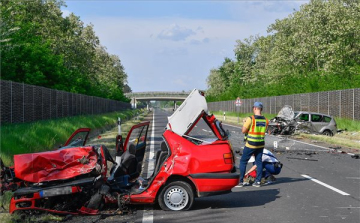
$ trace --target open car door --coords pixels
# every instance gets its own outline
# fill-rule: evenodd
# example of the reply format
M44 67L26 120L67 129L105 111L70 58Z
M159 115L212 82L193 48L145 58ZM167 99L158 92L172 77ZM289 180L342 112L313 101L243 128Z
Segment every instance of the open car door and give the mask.
M144 157L146 147L147 143L147 135L150 122L148 121L133 126L130 130L125 141L124 146L124 152L128 149L130 144L134 144L136 149L136 157L138 161L142 161Z
M72 134L61 149L73 147L85 146L87 140L90 132L92 130L89 128L79 128Z

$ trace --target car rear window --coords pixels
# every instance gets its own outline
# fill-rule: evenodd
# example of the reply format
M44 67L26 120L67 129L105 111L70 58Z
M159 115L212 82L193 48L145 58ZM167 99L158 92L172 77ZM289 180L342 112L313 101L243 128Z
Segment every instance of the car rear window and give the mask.
M332 118L327 116L324 116L323 121L324 122L330 122Z
M322 117L324 116L316 114L311 114L311 121L314 122L321 122L322 121Z

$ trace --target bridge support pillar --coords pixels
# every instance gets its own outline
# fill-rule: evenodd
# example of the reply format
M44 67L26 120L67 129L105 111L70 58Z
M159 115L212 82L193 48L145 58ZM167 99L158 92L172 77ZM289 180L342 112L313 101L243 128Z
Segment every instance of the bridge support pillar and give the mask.
M175 111L177 107L176 102L175 100L174 102L174 111Z
M133 98L133 108L136 109L137 107L137 103L136 98Z
M149 111L149 102L146 102L147 106L147 110Z

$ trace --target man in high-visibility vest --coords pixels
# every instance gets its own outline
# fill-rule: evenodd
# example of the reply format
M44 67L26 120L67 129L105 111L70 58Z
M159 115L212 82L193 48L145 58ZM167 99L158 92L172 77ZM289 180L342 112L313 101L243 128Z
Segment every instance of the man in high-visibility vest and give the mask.
M262 173L263 168L262 157L263 151L265 144L265 133L268 125L268 121L262 114L263 104L260 102L255 102L253 106L253 111L254 115L245 119L243 122L242 133L244 133L246 142L240 162L240 181L239 186L244 186L249 184L243 181L248 161L254 153L255 159L255 163L257 167L257 173ZM260 187L260 184L262 175L258 174L252 186Z

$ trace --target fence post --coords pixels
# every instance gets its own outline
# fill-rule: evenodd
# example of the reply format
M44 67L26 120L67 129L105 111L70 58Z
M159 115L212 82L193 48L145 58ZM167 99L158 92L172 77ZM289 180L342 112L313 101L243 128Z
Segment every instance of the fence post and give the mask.
M328 109L328 115L330 115L330 110L329 112L330 108L330 92L329 91L327 92L328 96L328 107L327 105Z
M275 98L275 110L274 108L276 114L276 110L277 102L276 104L277 100L276 101L277 97L276 95Z
M12 121L12 109L13 111L12 106L12 81L10 81L10 123L14 123Z
M44 89L46 88L42 87L41 88L41 94L42 108L42 115L41 119L44 120L44 104L43 106L44 102L43 98L44 94Z
M23 124L25 121L25 100L24 85L24 81L23 83Z
M50 100L49 107L50 109L49 108L50 116L50 120L52 116L52 112L51 101L51 89L49 94L50 96Z
M355 89L353 89L353 120L355 120Z
M271 96L269 99L270 103L269 104L270 110L270 114L272 114L271 111L272 111L271 108Z
M320 111L319 110L319 105L320 107L319 103L320 105L319 96L320 93L318 91L318 103L317 101L318 107L318 112L317 110L318 114Z
M35 113L35 86L33 86L33 117L32 121L36 120Z
M293 107L292 107L295 111L295 95L293 93Z
M58 97L57 90L55 90L56 95L55 93L56 97L55 95L55 102L56 114L56 118L58 118L58 108L57 110L58 104Z
M342 93L341 95L342 91L340 89L339 103L339 116L341 119L341 99Z

